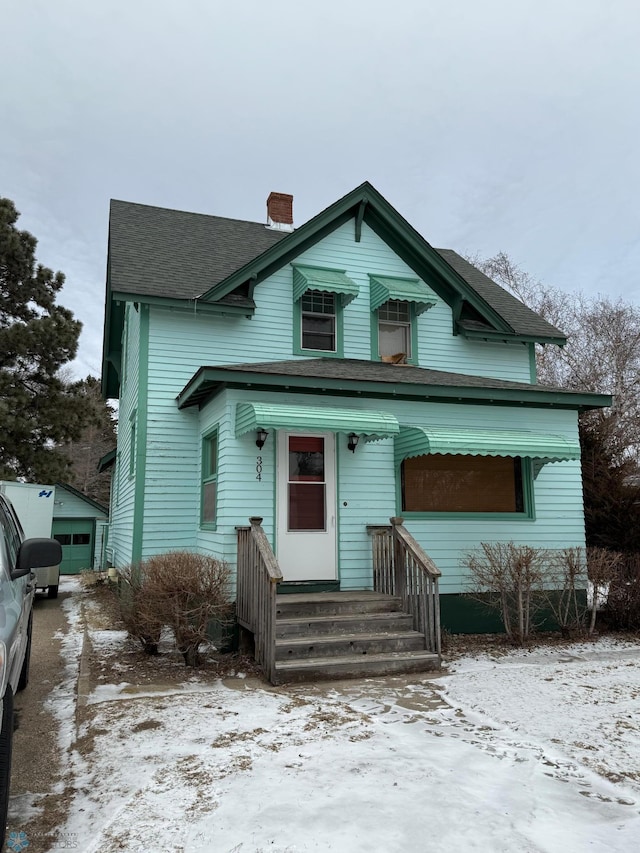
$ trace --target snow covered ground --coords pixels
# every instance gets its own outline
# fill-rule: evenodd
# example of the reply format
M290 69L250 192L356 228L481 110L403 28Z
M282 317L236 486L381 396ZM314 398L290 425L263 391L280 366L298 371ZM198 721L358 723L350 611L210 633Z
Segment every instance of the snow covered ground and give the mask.
M458 853L632 851L640 849L640 645L603 642L457 660L442 679L392 678L340 684L271 688L243 676L210 682L197 675L179 685L137 687L129 681L101 685L89 695L88 718L74 736L69 702L54 701L77 790L66 827L60 827L60 837L76 838L83 853L198 851L233 853L335 851L341 853L419 851ZM78 587L66 604L71 628L66 641L71 679L80 644L82 591ZM93 647L113 650L127 642L122 632L92 631Z

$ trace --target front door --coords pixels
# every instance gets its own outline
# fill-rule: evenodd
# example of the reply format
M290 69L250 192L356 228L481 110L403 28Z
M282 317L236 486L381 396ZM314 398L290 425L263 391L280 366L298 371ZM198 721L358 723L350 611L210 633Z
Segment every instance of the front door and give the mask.
M336 495L335 472L335 436L331 433L304 435L279 431L278 436L277 510L278 516L276 549L278 561L285 581L336 580Z

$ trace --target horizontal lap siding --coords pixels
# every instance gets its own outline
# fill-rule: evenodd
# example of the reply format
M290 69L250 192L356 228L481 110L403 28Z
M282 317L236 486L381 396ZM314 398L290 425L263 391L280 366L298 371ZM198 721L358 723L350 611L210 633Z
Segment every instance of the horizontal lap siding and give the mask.
M388 524L391 516L395 515L395 481L393 467L393 441L389 439L368 443L361 441L353 454L346 448L346 438L342 435L338 443L339 465L338 511L339 515L339 560L341 589L354 589L370 587L372 583L371 555L372 551L371 537L365 532L368 524ZM385 410L391 410L384 401Z
M134 511L134 492L135 480L129 476L131 447L131 413L137 409L140 368L139 358L140 340L140 314L130 303L127 308L125 327L123 334L124 339L123 364L126 359L126 370L121 386L118 415L117 459L111 498L111 519L109 541L109 547L113 549L116 567L124 567L132 561Z
M253 318L215 315L150 306L149 327L148 416L143 548L143 556L172 548L198 548L235 562L235 526L247 524L249 515L261 515L270 540L274 537L275 438L271 434L263 450L263 480L255 481L257 449L252 434L235 440L235 403L240 399L299 403L298 396L229 392L203 409L177 410L176 397L201 366L298 358L293 355L292 269L288 265L255 288L256 311ZM346 440L338 442L339 484L340 575L344 587L361 587L370 575L371 544L365 530L367 523L385 523L396 511L392 440L360 446L354 455L346 450ZM360 286L359 296L344 309L344 357L370 359L372 317L369 305L369 274L415 277L413 271L364 224L361 243L355 243L352 222L345 224L296 259L301 262L342 269ZM427 367L529 382L529 350L524 346L471 342L452 334L452 311L440 299L438 305L420 316L418 323L420 365ZM133 511L133 481L128 480L129 415L134 407L138 367L134 354L139 315L131 308L128 374L120 404L120 502L114 509L111 543L119 556L130 554ZM522 412L501 408L425 405L396 402L348 400L348 406L387 410L420 423L427 413L438 423L528 426ZM215 423L220 423L220 458L217 531L200 530L200 475L201 436ZM434 537L451 578L456 578L458 553L451 541L460 541L459 524L452 535L449 523L418 522L411 522L425 540ZM558 490L545 484L551 466L545 467L536 485L537 504L556 507L544 520L545 528L581 526L574 518L558 520ZM574 471L560 491L575 503L580 484ZM345 398L321 398L322 405L346 406ZM554 418L535 416L549 431ZM516 530L511 522L505 530Z
M370 309L369 274L416 278L415 272L386 245L367 225L363 224L360 243L354 241L354 222L349 221L297 258L296 262L342 269L359 285L359 296L344 309L344 355L348 358L371 359L371 332L372 314ZM510 344L478 342L452 335L452 309L440 297L436 306L424 312L418 319L418 353L420 367L499 378L530 383L529 349L523 344ZM256 288L257 295L271 283L270 279Z
M580 468L577 461L545 464L534 483L535 520L503 519L420 519L407 516L406 525L443 572L442 592L459 592L465 589L465 571L461 564L464 554L484 541L514 541L544 548L584 546L584 533ZM365 531L368 524L389 524L389 518L401 512L396 502L396 475L392 439L368 443L361 441L353 455L346 447L346 436L340 434L337 439L339 562L340 581L343 589L371 586L371 540ZM274 544L275 490L275 434L271 431L261 454L263 458L262 482L255 481L255 461L258 454L253 434L234 439L235 409L239 401L295 403L296 394L230 391L225 394L225 412L221 429L221 457L218 538L203 530L198 543L205 548L207 541L218 543L228 561L235 565L235 525L247 525L249 515L262 515L269 540ZM369 401L358 398L348 402L351 408L383 408L397 416L402 423L531 429L552 432L575 439L577 434L576 416L573 412L458 405L420 404L403 401ZM201 431L205 431L221 414L209 411L211 404L203 412ZM340 406L345 404L344 398L322 397L319 405Z
M467 575L462 563L465 553L484 542L509 541L541 548L562 548L572 546L584 547L584 528L580 462L567 461L544 465L534 483L535 519L430 519L406 518L405 525L437 564L442 573L441 592L460 592L466 589ZM577 441L577 417L575 412L538 409L511 409L507 407L419 404L399 401L393 410L403 424L426 424L483 429L487 428L528 429L557 434Z

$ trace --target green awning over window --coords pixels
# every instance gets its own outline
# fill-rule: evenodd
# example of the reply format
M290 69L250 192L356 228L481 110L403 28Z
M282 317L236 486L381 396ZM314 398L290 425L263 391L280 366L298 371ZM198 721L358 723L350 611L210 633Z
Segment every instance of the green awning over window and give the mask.
M244 402L237 405L236 416L236 438L258 428L271 429L288 429L304 432L330 432L353 433L364 436L366 440L375 440L395 436L399 431L399 425L395 416L387 412L324 407Z
M580 458L580 447L578 439L573 440L559 435L523 430L495 430L452 427L411 426L401 425L399 434L395 440L395 457L397 465L405 458L428 454L458 454L492 456L525 457L550 461L576 460Z
M316 290L333 293L339 295L343 306L352 301L358 294L359 290L358 285L347 276L344 271L295 265L293 269L293 294L295 303L309 290Z
M416 279L405 279L373 275L369 275L370 281L370 288L371 310L374 311L389 300L406 301L415 304L415 312L419 315L436 304L438 300L437 296L424 284Z

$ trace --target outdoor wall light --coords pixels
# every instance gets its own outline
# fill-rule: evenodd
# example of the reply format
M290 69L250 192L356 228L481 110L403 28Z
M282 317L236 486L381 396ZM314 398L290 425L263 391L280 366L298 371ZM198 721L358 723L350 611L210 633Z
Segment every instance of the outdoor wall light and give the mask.
M347 445L349 450L354 453L359 441L359 436L353 432L348 435L348 443Z
M265 443L267 439L268 435L268 431L259 428L256 432L256 446L261 450Z

